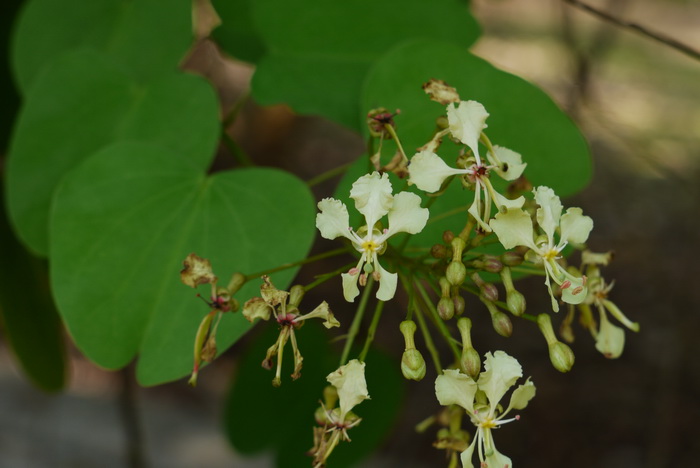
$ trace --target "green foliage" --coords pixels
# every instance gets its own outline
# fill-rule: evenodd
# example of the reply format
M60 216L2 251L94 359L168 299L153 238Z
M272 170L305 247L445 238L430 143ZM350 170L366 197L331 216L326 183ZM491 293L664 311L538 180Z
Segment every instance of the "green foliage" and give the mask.
M462 0L438 0L427 4L422 0L386 0L379 2L367 0L352 0L340 2L321 0L307 0L302 7L297 3L272 0L257 0L251 4L252 21L268 52L258 61L252 85L253 97L262 104L286 103L299 113L318 114L357 130L361 129L367 109L361 106L362 85L368 70L381 55L395 45L409 38L430 37L448 40L465 48L475 41L479 33L479 28Z
M108 57L95 51L78 50L65 53L48 65L36 80L19 116L11 145L7 171L8 201L11 218L20 237L34 252L44 256L48 253L47 222L52 194L63 176L92 153L112 142L137 140L157 143L183 154L201 167L207 164L216 145L219 129L217 99L211 87L201 78L180 73L172 73L146 85L139 85Z
M87 2L76 0L29 0L18 21L14 38L13 63L17 83L22 93L26 94L45 66L55 57L68 50L87 48L99 51L109 58L133 79L139 82L149 81L173 72L192 42L191 0L168 0L166 13L161 0L91 0Z
M395 118L398 133L409 158L432 137L436 118L445 114L445 107L430 100L420 87L431 78L442 79L456 88L463 100L476 100L482 103L490 114L485 131L493 143L521 153L527 165L525 174L535 186L545 184L563 196L574 194L587 184L591 174L591 162L587 144L578 129L547 95L535 86L518 77L502 71L459 47L447 42L416 40L399 45L378 60L366 79L362 99L364 109L384 107L390 110L401 109L401 114ZM473 194L464 190L457 181L430 206L431 220L422 232L411 237L408 245L416 247L430 247L439 240L442 232L448 229L461 229L466 220L466 210L473 198ZM347 200L351 184L369 169L366 157L362 157L348 172L336 191L336 197ZM458 146L445 143L437 152L454 168ZM395 191L407 188L407 184L391 175ZM386 153L391 157L391 142L387 142ZM413 189L427 201L431 198ZM398 236L393 242L401 242L402 238ZM356 217L355 226L362 221Z
M213 31L213 39L227 52L238 59L252 63L256 63L265 52L265 46L253 23L251 16L252 0L212 0L212 4L222 20L222 24Z
M184 376L191 370L193 334L207 307L195 300L193 291L182 284L177 273L185 257L191 252L213 259L215 271L225 285L229 274L238 271L251 273L305 257L314 236L312 197L305 185L289 174L271 169L248 169L205 175L202 166L165 148L141 143L117 143L97 153L67 175L55 197L51 221L51 273L53 290L62 315L75 342L88 357L106 368L121 368L139 353L137 376L143 385L153 385ZM247 330L248 324L240 314L226 314L216 338L222 351ZM257 293L257 285L250 283L235 296L242 302ZM273 277L280 284L287 284L297 270L292 268Z
M275 371L266 371L261 366L267 347L274 343L279 331L274 324L264 323L265 331L256 335L253 343L244 355L230 391L225 412L225 426L231 442L238 451L245 454L255 454L267 449L276 453L276 466L283 468L308 467L312 459L304 453L304 448L310 449L313 444L312 427L315 423L313 416L322 399L322 389L327 384L325 377L337 368L339 356L328 345L328 332L311 322L296 331L301 353L306 357L301 378L294 382L289 378L293 365L289 348L284 359L282 384L280 388L272 387L271 381ZM401 404L403 387L398 364L381 353L373 352L367 358L366 377L371 399L363 402L353 410L360 416L366 418L356 428L348 430L353 443L341 443L333 453L331 461L334 467L355 466L372 452L390 430Z

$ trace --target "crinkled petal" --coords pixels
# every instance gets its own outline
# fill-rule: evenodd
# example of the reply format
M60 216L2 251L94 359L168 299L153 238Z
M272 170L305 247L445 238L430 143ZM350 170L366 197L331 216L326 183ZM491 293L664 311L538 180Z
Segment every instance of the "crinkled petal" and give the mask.
M354 359L327 376L327 381L337 389L341 413L340 420L344 420L345 415L350 411L358 404L365 400L370 398L367 388L365 377L365 363Z
M498 350L492 355L490 352L485 354L485 361L484 365L485 371L481 373L477 382L479 390L483 391L489 400L489 404L493 410L510 387L513 386L518 378L522 377L522 368L517 360L503 351Z
M474 101L461 101L457 108L452 102L447 108L447 114L450 131L452 135L470 148L473 152L479 164L481 163L481 159L479 155L478 144L481 133L487 126L485 122L489 115L481 103Z
M421 190L430 193L437 192L448 177L459 174L465 174L467 170L453 168L447 165L442 158L433 152L425 150L418 153L411 158L409 166L409 183L415 185Z
M461 453L460 458L463 468L475 468L472 462L473 454L474 450L476 446L477 439L476 436L470 445L465 451Z
M359 295L359 289L357 286L357 284L360 272L354 274L346 273L341 274L343 288L343 292L345 300L349 302L354 302L355 298Z
M339 200L331 198L324 198L317 205L320 211L316 217L316 226L320 232L322 237L329 239L334 239L340 236L353 240L352 236L350 235L349 216L346 206Z
M525 383L518 386L514 391L511 396L509 407L509 409L521 410L525 408L529 402L536 394L536 389L532 381L528 377L528 379Z
M499 212L494 219L489 222L493 230L497 235L500 242L507 250L519 246L525 246L537 251L533 238L534 228L529 214L521 209L507 209L506 212Z
M515 209L522 208L525 202L525 197L521 196L515 199L509 199L494 190L492 193L494 203L498 208L500 210L502 206L508 209Z
M437 398L440 404L446 406L457 404L472 414L475 412L473 407L475 395L478 389L477 384L472 378L455 369L445 369L442 375L438 376L435 382L435 390Z
M382 267L375 257L374 265L379 273L380 278L379 281L379 287L376 294L376 298L383 301L391 300L394 296L397 288L397 283L398 277L397 273L391 273L383 269Z
M388 213L392 205L392 187L387 173L380 175L377 171L363 176L353 183L350 193L350 197L355 201L356 209L365 217L368 231L372 231L376 222Z
M273 307L268 304L262 297L253 297L245 303L242 312L243 316L251 323L255 321L256 319L269 320Z
M507 148L495 145L493 148L497 157L504 166L494 168L493 171L505 180L510 181L514 180L521 176L528 163L522 163L522 156L518 153ZM487 157L492 164L496 164L489 152Z
M559 198L550 187L540 186L533 190L536 202L540 207L537 211L537 221L539 225L545 232L551 241L554 237L554 232L559 225L562 209L562 205Z
M389 222L387 237L399 232L405 232L411 234L419 233L425 226L429 217L429 209L421 207L421 200L419 196L410 192L399 192L394 198L392 207L388 214L388 224Z
M582 214L582 208L573 207L568 209L565 214L561 217L560 225L561 231L561 238L560 243L569 242L576 244L581 244L585 243L593 227L593 220L589 217Z
M609 321L604 311L601 311L600 322L600 327L597 334L596 343L596 349L603 354L606 358L613 359L618 358L623 352L625 340L625 334L624 329L613 324Z

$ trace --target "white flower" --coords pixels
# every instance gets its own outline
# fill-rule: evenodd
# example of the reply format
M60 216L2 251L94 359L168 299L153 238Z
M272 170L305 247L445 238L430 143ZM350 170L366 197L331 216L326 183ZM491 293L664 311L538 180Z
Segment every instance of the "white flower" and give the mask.
M533 190L536 202L540 207L537 211L537 221L545 234L535 239L533 223L529 214L521 209L511 209L497 214L490 224L503 246L508 250L517 246L526 246L536 254L537 260L543 262L546 275L545 283L549 291L554 311L558 311L559 307L552 291L550 279L560 286L563 301L570 304L578 304L584 301L587 295L586 278L574 276L557 262L561 252L568 243L583 244L587 239L593 226L592 218L583 215L581 208L569 208L562 216L562 204L551 188L541 186ZM559 241L555 242L555 232L559 229Z
M535 386L529 379L513 391L508 407L503 411L499 411L499 403L505 394L522 375L522 368L516 359L501 351L497 351L493 355L487 352L485 362L485 371L481 373L477 382L458 370L444 370L442 375L438 376L435 383L436 396L441 404L446 406L456 404L465 409L477 431L472 443L461 455L463 468L473 468L472 459L474 450L478 447L478 454L482 467L497 468L513 468L512 462L508 457L497 451L493 438L492 430L520 418L518 416L508 419L504 418L510 411L524 409L535 394ZM481 391L487 398L488 404L477 398L477 391Z
M393 197L391 184L386 173L382 175L374 173L360 177L353 185L349 196L355 201L356 209L365 216L366 226L356 232L349 227L349 216L346 206L338 200L331 198L322 199L317 205L321 212L317 214L316 225L322 236L327 239L334 239L341 236L350 240L357 251L362 254L357 266L342 275L344 298L351 303L360 292L357 286L358 278L363 286L369 273L380 283L376 297L383 301L389 300L394 296L397 284L397 274L384 270L377 260L377 256L385 251L387 240L393 235L400 232L415 234L421 231L426 224L429 214L428 209L420 207L421 199L415 194L408 192L401 192ZM388 215L388 229L379 230L375 225L384 215Z
M410 162L409 171L409 183L414 184L421 190L431 193L438 191L447 177L459 175L475 186L475 197L469 211L484 231L490 232L489 220L492 202L499 210L503 208L521 208L524 202L524 197L511 200L496 192L489 179L490 172L494 171L502 178L509 181L520 177L526 166L522 161L521 155L506 148L489 145L487 156L488 164L484 164L479 153L478 143L482 132L486 125L485 120L489 115L481 104L475 101L462 101L457 108L452 102L447 108L450 134L471 149L474 156L473 164L465 169L450 168L433 150L435 144L414 155Z
M337 389L339 401L340 413L337 423L342 423L347 415L356 405L369 398L365 376L365 363L358 360L354 359L327 376L327 381Z

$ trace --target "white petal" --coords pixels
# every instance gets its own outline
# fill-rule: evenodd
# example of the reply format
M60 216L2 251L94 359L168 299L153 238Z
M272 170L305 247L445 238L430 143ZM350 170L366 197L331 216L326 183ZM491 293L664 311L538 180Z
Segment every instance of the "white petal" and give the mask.
M625 330L612 324L608 319L605 313L602 310L600 318L600 326L596 340L596 349L609 359L614 359L619 357L623 352L625 340Z
M493 230L497 235L500 242L507 250L518 246L525 246L530 248L536 250L533 238L533 225L529 214L521 209L509 209L505 212L499 212L494 219L489 222Z
M474 398L478 388L476 382L470 377L455 369L445 369L442 375L438 376L435 382L435 390L437 398L440 404L446 406L456 404L473 414L474 410L473 406L474 402Z
M399 192L394 198L392 207L388 214L388 224L389 222L387 237L399 232L405 232L411 234L419 233L425 226L429 217L429 209L421 207L421 198L416 194L409 192Z
M549 262L544 262L546 276L545 277L545 283L547 287L551 300L552 308L554 312L559 312L559 306L558 302L553 293L550 278L554 278L552 270L551 271L552 267Z
M355 298L359 295L359 290L357 286L358 279L360 274L359 272L353 275L348 273L341 274L343 288L344 298L349 302L354 302Z
M569 242L576 244L581 244L585 243L593 227L593 220L589 217L582 214L582 208L569 208L561 218L560 224L561 232L561 238L560 243Z
M550 240L553 240L554 233L559 224L562 209L562 205L559 198L550 187L540 186L533 190L537 204L541 206L537 211L537 221L539 225L545 232Z
M474 439L470 445L465 451L461 453L460 458L462 464L462 468L474 468L472 461L473 453L476 446L477 439L475 435Z
M515 209L522 208L525 202L525 198L522 196L512 200L507 198L494 190L492 193L492 195L494 202L499 209L503 206L507 209Z
M349 196L354 199L357 210L365 216L368 231L371 232L376 222L382 217L387 214L392 205L392 187L390 182L386 173L382 175L375 171L372 174L364 175L354 182Z
M496 155L502 164L505 164L506 171L503 171L500 167L492 169L502 178L508 181L514 180L521 176L527 164L522 162L522 156L518 153L507 148L495 145L493 148ZM487 157L492 164L496 164L489 153Z
M513 465L511 459L497 451L495 444L492 444L492 451L491 455L486 455L486 465L489 468L513 468Z
M474 218L482 229L487 232L491 232L492 228L487 224L484 221L482 217L482 212L481 191L481 187L477 183L474 199L468 211ZM488 208L490 209L490 205Z
M430 151L421 151L411 158L409 166L409 184L414 184L421 190L429 193L433 193L439 190L446 178L452 175L461 174L465 174L467 170L456 169L449 166L436 154Z
M352 408L366 399L370 399L365 378L365 363L359 361L354 359L327 376L327 381L337 388L341 413L341 421L345 416Z
M525 408L529 402L536 394L536 389L533 383L529 379L523 384L518 386L511 396L509 408L511 409L520 410Z
M331 198L324 198L317 205L320 211L316 217L316 227L320 230L321 236L327 239L334 239L340 236L353 240L349 232L349 216L346 206L339 200Z
M376 298L383 301L388 301L394 297L397 287L397 283L398 277L397 273L391 273L383 269L375 257L374 267L375 266L380 275L379 286L376 294Z
M490 408L494 409L503 396L522 374L522 369L518 361L504 352L499 350L492 355L490 352L486 354L484 366L485 371L481 373L477 382L479 390L483 390L489 401Z
M481 133L487 126L485 122L489 114L481 104L475 101L462 101L456 109L452 102L447 108L447 114L450 131L452 135L466 145L473 151L478 163L481 162L478 149L478 144Z

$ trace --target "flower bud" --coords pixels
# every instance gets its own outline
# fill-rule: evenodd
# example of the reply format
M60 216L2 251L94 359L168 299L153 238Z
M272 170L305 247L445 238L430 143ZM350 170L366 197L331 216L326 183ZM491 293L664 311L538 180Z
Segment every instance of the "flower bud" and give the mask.
M506 337L510 337L512 333L513 329L512 320L504 313L499 311L492 315L492 324L495 331L502 336Z
M290 305L298 307L305 294L305 290L303 286L299 285L294 285L289 292L290 293L288 303Z
M445 245L441 244L437 244L433 245L430 252L432 257L437 259L446 258L449 254L449 250Z
M465 302L464 298L460 295L456 294L458 295L453 296L452 298L454 305L454 311L455 315L459 316L463 314L465 310Z
M499 297L498 288L492 283L488 283L484 281L481 278L478 273L474 272L470 277L475 284L479 287L481 294L484 298L492 302L497 301Z
M555 368L556 369L561 372L568 372L573 367L575 358L574 354L569 346L561 342L557 341L557 342L549 346L549 352L550 360Z
M480 372L481 368L481 360L479 355L477 351L472 347L467 349L462 352L460 360L460 367L461 371L476 380Z
M238 272L233 274L228 284L227 288L231 295L232 295L239 291L241 287L246 283L246 277L242 274Z
M501 261L503 265L511 267L514 266L519 266L524 261L524 257L521 253L514 251L508 251L501 255Z
M442 237L444 243L445 241L445 244L450 244L455 237L454 233L452 231L448 230L447 230L443 232Z
M507 293L507 306L509 310L513 315L518 316L522 316L526 309L526 302L525 298L521 293L516 290L512 290Z
M446 277L449 282L454 286L460 286L464 282L467 273L466 268L461 261L452 261L448 266L446 273Z
M442 297L439 301L437 307L438 313L443 320L448 320L452 318L455 313L455 307L454 302L451 298L447 297Z
M426 373L426 364L424 358L418 350L414 348L405 350L402 356L401 369L403 375L405 379L418 381L422 380Z

